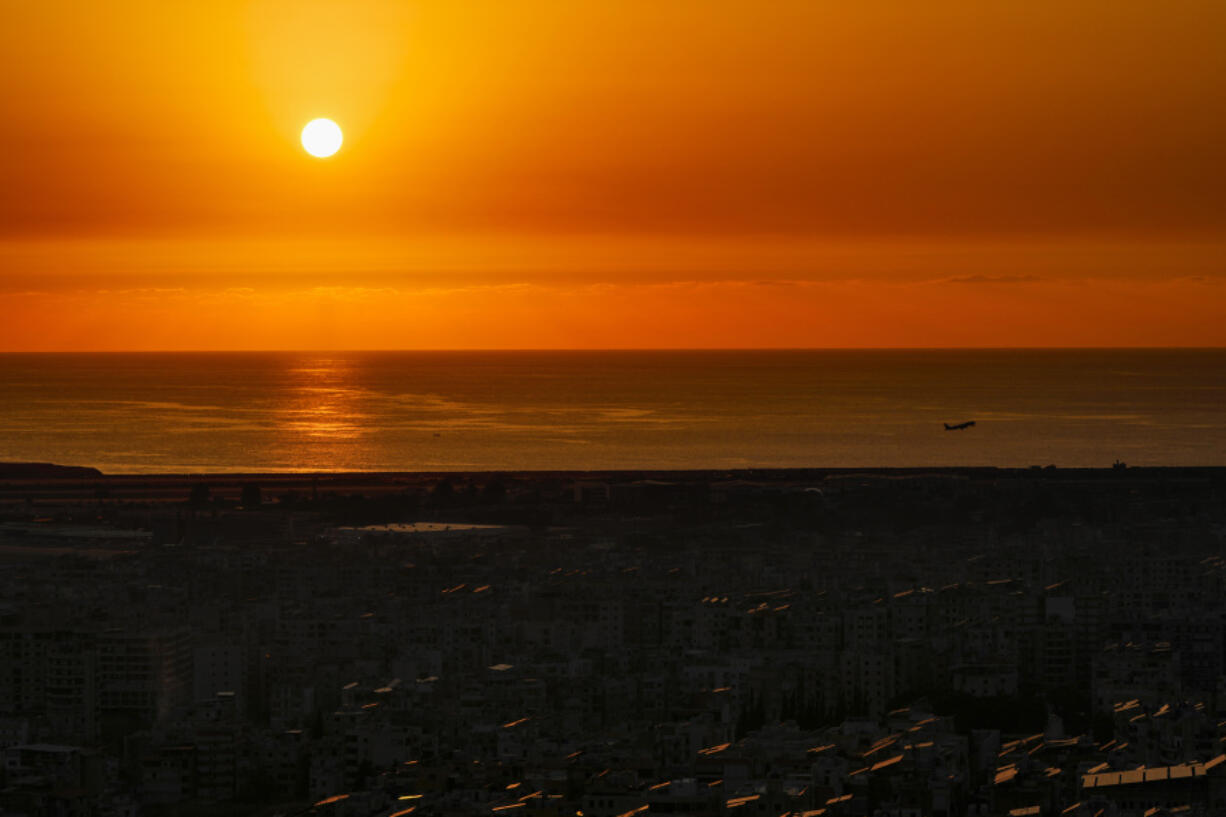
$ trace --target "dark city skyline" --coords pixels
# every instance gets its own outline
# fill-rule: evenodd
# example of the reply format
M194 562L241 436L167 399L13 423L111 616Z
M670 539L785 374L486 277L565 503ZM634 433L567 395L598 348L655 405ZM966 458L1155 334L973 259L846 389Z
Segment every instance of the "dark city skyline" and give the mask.
M7 2L0 31L0 817L1226 817L1226 4L1216 0L132 0Z

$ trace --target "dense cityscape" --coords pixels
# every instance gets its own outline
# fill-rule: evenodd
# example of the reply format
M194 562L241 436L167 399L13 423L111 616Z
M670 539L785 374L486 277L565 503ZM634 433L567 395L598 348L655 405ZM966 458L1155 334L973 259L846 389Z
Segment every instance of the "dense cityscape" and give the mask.
M0 810L7 817L210 815L619 817L641 814L946 817L957 815L1208 815L1226 812L1226 470L1138 468L809 471L114 478L63 469L10 470L0 484Z

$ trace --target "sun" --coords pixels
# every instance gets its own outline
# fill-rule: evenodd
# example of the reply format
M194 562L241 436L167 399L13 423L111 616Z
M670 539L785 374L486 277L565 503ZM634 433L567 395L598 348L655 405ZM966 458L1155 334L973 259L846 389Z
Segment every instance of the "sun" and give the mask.
M320 158L325 158L333 155L340 149L343 139L343 135L339 126L332 119L318 118L307 123L301 133L301 142L304 149L313 156Z

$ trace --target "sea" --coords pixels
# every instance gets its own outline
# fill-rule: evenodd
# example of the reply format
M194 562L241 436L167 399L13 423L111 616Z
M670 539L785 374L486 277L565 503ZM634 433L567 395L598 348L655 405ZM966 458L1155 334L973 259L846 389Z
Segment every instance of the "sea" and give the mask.
M0 460L92 466L110 474L380 471L472 471L997 466L1108 467L1118 461L1140 466L1226 466L1226 350L895 350L327 352L0 354ZM975 423L951 432L944 424Z

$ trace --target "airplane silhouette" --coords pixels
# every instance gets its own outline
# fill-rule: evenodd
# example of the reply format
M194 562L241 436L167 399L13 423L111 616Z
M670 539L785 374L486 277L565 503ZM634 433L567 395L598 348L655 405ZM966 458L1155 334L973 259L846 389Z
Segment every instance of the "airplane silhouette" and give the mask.
M943 423L945 431L960 430L966 429L976 425L974 420L951 425L947 423Z

